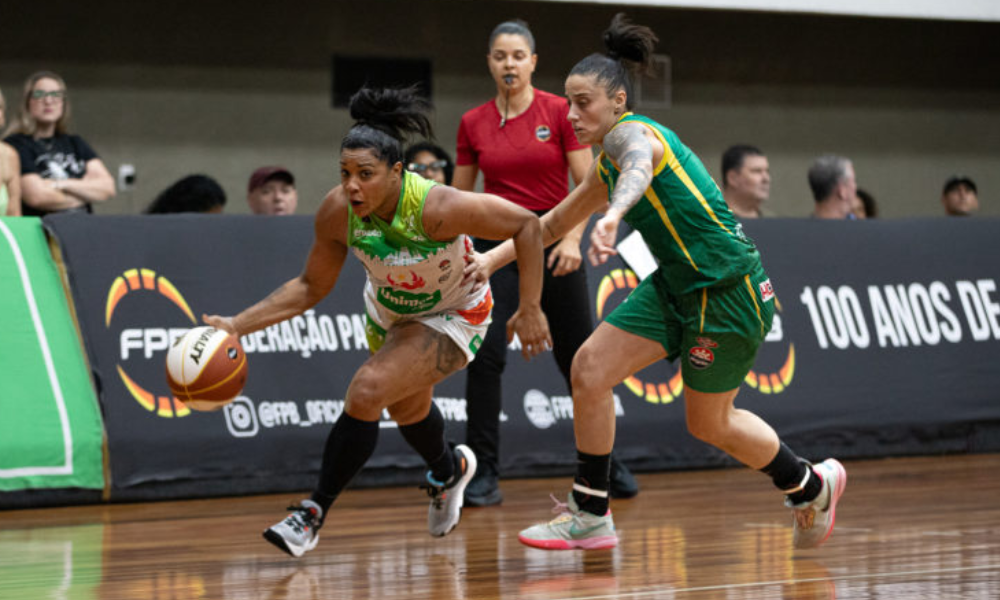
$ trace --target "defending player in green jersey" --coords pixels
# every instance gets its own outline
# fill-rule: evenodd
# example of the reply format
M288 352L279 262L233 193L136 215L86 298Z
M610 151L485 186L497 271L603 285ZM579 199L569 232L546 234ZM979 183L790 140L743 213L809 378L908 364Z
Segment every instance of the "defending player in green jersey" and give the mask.
M620 222L624 220L638 230L660 264L658 270L641 282L628 298L605 319L575 355L572 370L574 425L578 453L577 472L570 495L558 519L522 530L518 538L527 545L548 549L605 548L618 544L608 500L609 456L614 443L615 421L612 388L627 377L661 358L679 359L684 382L687 427L694 436L721 449L743 463L770 476L793 513L793 543L798 549L819 546L832 532L836 504L846 485L846 473L839 462L831 458L813 466L790 450L768 424L752 413L733 406L739 389L771 324L775 295L754 244L747 239L700 160L667 127L631 112L633 96L628 67L646 65L657 36L617 15L603 37L608 52L587 56L573 68L564 84L570 107L568 117L580 142L600 146L601 152L585 180L562 202L542 218L543 242L548 246L593 213L605 213L594 225L588 256L593 264L602 264L613 254ZM470 276L481 279L515 258L512 244L505 243L479 258Z

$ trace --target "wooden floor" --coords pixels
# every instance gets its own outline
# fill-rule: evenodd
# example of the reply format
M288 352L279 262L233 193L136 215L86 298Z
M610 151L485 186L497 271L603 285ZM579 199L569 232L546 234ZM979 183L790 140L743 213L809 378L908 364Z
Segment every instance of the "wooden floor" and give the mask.
M850 480L838 510L835 534L820 550L792 552L789 514L764 476L742 469L640 475L641 496L612 504L621 544L614 551L550 552L520 546L515 535L526 525L549 518L549 491L566 494L569 479L504 481L505 504L499 508L467 509L457 530L440 540L426 534L426 497L415 488L348 491L331 513L317 550L294 560L262 541L261 530L282 518L294 494L231 499L10 511L0 511L0 599L106 599L179 600L198 599L267 600L276 599L674 599L915 599L1000 598L1000 454L846 462Z

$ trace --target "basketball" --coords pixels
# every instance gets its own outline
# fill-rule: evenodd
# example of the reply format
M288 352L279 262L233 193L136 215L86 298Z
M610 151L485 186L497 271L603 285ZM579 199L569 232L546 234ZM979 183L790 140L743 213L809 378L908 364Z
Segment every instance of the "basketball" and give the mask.
M192 409L202 411L217 410L232 401L242 390L245 384L248 370L246 357L238 338L228 332L207 326L200 326L192 329L177 339L168 351L166 363L166 375L169 386L176 398Z

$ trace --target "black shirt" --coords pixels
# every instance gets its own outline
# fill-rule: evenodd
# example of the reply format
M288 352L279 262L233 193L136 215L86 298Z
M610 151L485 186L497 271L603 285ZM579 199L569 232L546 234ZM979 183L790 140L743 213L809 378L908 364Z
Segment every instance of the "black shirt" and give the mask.
M51 180L80 179L86 174L87 162L99 157L90 145L78 135L58 134L49 138L35 138L25 134L13 134L4 140L17 150L20 158L22 175L35 173L44 179ZM22 203L22 213L26 216L41 216L49 212L39 210L26 203ZM86 210L90 213L90 205L86 204Z

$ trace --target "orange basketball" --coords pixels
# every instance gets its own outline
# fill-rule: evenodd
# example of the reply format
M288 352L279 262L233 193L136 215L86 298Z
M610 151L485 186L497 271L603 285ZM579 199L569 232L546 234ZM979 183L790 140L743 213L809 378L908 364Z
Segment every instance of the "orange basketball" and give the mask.
M239 339L225 331L202 325L192 329L177 339L168 352L166 363L166 373L168 384L174 395L192 409L203 411L217 410L232 401L243 390L247 375L247 360Z

